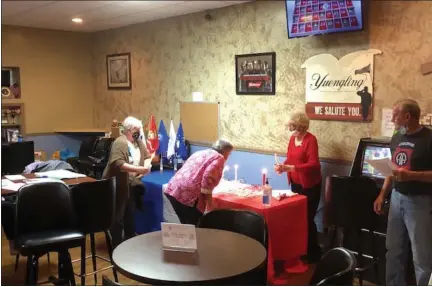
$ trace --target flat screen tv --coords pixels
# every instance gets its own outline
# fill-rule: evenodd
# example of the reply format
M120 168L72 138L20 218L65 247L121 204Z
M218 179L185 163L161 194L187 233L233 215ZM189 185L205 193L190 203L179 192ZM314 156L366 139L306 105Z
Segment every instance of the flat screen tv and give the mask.
M363 0L336 0L332 1L328 0L286 0L286 9L288 36L290 38L294 38L333 33L351 31L359 31L363 29Z

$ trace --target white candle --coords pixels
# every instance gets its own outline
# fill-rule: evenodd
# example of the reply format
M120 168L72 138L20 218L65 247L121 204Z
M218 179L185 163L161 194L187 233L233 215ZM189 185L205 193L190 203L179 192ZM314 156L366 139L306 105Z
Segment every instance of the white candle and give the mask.
M236 164L234 165L235 171L235 179L234 179L236 183L237 181L238 176L237 178L237 176L238 166L239 168L238 164Z
M230 167L229 166L225 166L223 170L223 173L222 178L224 178L224 176L225 172L230 170Z
M163 172L163 157L161 153L160 156L160 172Z

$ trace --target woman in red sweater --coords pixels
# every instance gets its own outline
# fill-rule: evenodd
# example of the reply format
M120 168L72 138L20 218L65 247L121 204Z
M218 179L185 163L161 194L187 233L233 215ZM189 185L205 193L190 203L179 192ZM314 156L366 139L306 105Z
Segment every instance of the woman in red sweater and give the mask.
M304 113L294 113L291 116L287 126L291 134L287 151L287 158L283 164L275 165L274 169L279 174L287 171L288 182L290 183L292 191L306 196L308 204L308 254L307 258L310 264L320 259L321 255L321 251L317 241L317 228L314 220L320 200L322 175L321 177L321 168L318 155L318 145L316 137L307 131L309 127L309 120Z

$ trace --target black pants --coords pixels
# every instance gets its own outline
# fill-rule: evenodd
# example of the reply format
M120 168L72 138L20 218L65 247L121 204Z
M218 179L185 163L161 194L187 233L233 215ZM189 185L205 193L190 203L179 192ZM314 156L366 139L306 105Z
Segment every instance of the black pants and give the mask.
M316 224L314 220L320 200L321 192L321 182L311 188L303 189L301 185L291 182L291 188L293 192L303 195L307 197L307 205L308 209L307 213L308 227L308 258L314 258L319 257L321 252L318 243L317 233L317 229Z
M177 201L175 198L168 194L165 194L170 201L173 208L179 218L180 222L183 224L191 224L196 226L197 225L199 220L203 214L196 208L197 202L191 207L183 204Z
M142 197L145 192L145 187L142 183L142 185L130 185L130 196L124 204L125 204L124 210L123 214L117 214L115 221L113 225L110 230L110 232L112 239L113 249L115 248L124 241L130 239L136 235L135 228L135 215L136 209L140 209L142 205ZM115 208L121 210L121 207L117 207Z

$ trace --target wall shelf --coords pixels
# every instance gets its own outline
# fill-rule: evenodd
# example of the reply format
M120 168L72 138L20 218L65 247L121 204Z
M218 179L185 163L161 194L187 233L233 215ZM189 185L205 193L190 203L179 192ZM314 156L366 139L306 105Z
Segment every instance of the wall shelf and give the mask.
M105 135L108 131L104 129L93 129L89 128L91 129L62 129L56 130L53 132L63 134L77 135L92 134L101 135Z

